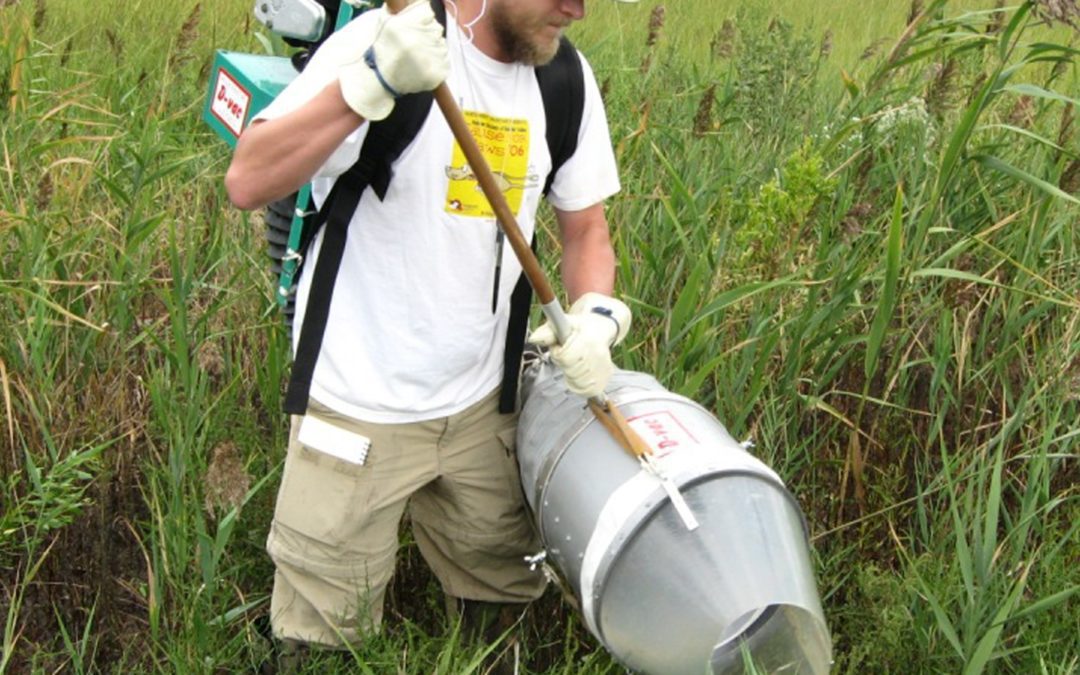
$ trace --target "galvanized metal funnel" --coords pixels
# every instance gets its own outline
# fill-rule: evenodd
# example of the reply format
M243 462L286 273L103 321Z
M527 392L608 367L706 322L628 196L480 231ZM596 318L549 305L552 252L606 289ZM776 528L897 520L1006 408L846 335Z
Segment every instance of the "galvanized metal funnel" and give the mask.
M568 392L556 367L538 360L526 369L517 444L523 484L549 557L577 593L588 628L619 661L635 671L660 675L742 673L751 660L761 672L827 674L831 661L831 643L814 581L804 520L797 504L775 472L744 450L708 411L688 399L665 390L652 376L618 370L606 392L653 451L661 477L647 471L616 443L585 406L585 400ZM672 481L694 517L678 513L660 478Z

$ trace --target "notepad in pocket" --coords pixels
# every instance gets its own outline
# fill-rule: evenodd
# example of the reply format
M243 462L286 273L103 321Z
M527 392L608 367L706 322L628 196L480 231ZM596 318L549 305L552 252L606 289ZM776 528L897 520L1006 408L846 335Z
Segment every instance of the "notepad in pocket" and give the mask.
M298 437L299 442L307 447L356 465L364 465L371 445L370 438L308 415L301 421Z

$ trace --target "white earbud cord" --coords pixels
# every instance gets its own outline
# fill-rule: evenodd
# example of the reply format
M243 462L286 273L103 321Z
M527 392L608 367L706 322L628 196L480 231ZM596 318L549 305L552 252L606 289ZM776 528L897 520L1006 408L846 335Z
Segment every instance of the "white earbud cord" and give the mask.
M473 80L469 75L469 60L464 47L463 41L473 45L475 36L472 28L485 17L487 6L487 0L483 0L479 12L469 21L462 24L459 20L459 9L454 0L445 0L445 4L452 10L447 13L453 16L455 25L460 29L455 36L458 50L463 68L463 79L474 102L479 102L479 98L475 89ZM496 311L498 300L505 237L494 216L490 220L495 231L494 252L495 266L494 273L495 277L493 290L492 311ZM511 108L516 108L519 79L520 75L514 78ZM498 172L504 173L506 165L508 153L504 153ZM459 94L457 98L459 106L463 111L465 107L465 97Z
M455 21L466 33L468 42L472 44L474 36L472 28L475 25L482 19L486 12L487 4L487 0L483 0L478 14L471 20L465 23L461 23L460 20L458 8L454 0L446 0L446 4L453 9L452 15Z

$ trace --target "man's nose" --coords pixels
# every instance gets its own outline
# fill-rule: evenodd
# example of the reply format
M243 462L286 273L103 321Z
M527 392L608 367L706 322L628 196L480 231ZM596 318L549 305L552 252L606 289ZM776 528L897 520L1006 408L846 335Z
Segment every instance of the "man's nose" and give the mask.
M584 0L561 0L560 7L560 11L572 17L573 20L578 20L584 17L585 13L584 4Z

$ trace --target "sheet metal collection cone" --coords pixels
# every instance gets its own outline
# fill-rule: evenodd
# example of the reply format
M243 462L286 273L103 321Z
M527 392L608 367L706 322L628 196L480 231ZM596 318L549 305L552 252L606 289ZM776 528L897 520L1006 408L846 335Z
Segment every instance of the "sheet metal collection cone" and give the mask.
M776 473L750 454L703 406L666 390L648 374L620 370L615 373L607 393L635 431L653 451L652 462L663 478L644 468L619 448L608 431L582 406L582 399L568 392L560 372L550 363L537 357L525 369L517 445L523 487L549 560L573 589L588 629L618 661L637 672L659 675L723 675L747 672L744 658L762 673L827 674L831 661L831 643L813 576L806 528L800 508ZM682 497L696 524L692 530L662 481L669 481Z
M635 671L660 675L741 673L750 661L763 672L826 674L831 663L831 643L812 572L804 517L777 475L733 440L720 423L699 405L665 390L649 375L617 370L607 395L586 402L568 391L556 367L539 358L526 371L517 443L523 486L549 557L576 591L588 628L615 658ZM474 173L559 340L569 333L565 314L480 151L446 83L442 83L433 95ZM405 0L389 0L389 10L396 11L408 4Z

